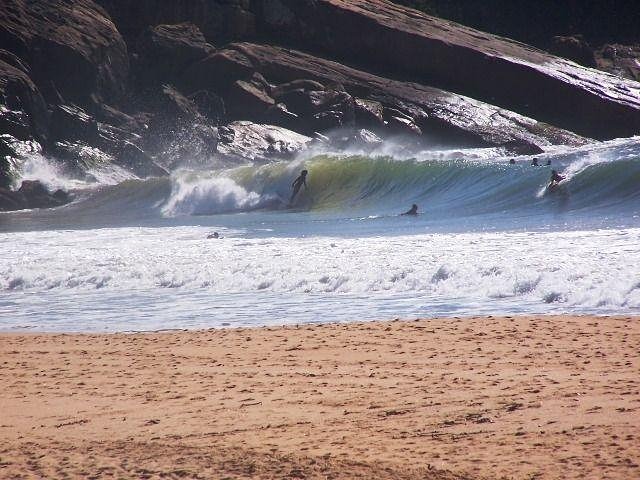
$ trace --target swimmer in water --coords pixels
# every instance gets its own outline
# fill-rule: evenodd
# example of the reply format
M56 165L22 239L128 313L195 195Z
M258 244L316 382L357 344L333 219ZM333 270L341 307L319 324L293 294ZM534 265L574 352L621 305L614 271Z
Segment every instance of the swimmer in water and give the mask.
M407 211L401 214L402 215L406 215L413 216L418 214L418 208L417 204L413 204L410 210Z

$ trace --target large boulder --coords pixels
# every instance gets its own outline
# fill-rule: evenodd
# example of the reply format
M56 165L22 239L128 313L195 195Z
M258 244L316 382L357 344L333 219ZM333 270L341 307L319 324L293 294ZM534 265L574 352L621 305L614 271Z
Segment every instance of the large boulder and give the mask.
M237 121L220 128L220 141L218 145L218 151L221 156L234 162L241 161L253 161L264 162L274 159L285 159L290 158L306 149L312 140L311 138L283 128L271 125L253 123L246 121Z
M636 83L576 64L523 44L420 13L384 0L265 0L259 3L259 24L263 35L291 44L302 45L305 49L320 51L338 60L392 72L395 78L408 78L489 103L592 138L605 139L640 134L640 86Z
M24 180L17 192L6 188L0 187L0 211L7 211L24 209L43 208L51 208L60 206L65 204L73 199L67 192L59 189L51 193L40 181L34 180Z
M119 99L125 91L129 67L126 45L106 11L91 0L3 0L0 10L0 37L3 47L28 63L31 69L31 77L40 88L50 102L58 104L57 92L67 101L86 106L98 102Z
M352 97L369 100L372 107L378 104L382 106L383 123L391 117L384 118L384 109L394 108L386 112L400 112L399 117L409 119L433 143L439 142L464 146L505 146L511 149L519 145L518 150L525 148L534 153L547 146L558 144L580 145L586 143L585 139L569 132L512 112L460 95L414 83L391 80L374 75L337 63L294 50L277 47L247 43L240 43L230 45L249 59L258 71L271 81L281 83L301 78L312 79L323 84L340 83ZM299 97L300 105L306 105L313 111L312 105L308 97L309 92L294 90ZM276 98L291 101L289 94ZM413 125L405 125L411 129Z
M136 48L135 78L140 86L168 83L174 83L180 74L190 65L204 58L214 51L213 47L207 42L197 26L191 23L182 23L173 25L156 25L145 30L137 41Z

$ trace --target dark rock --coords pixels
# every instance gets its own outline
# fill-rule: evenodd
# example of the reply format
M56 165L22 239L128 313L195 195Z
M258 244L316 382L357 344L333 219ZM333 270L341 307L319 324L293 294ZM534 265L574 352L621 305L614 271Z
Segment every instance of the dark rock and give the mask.
M140 148L131 142L125 142L121 147L114 160L115 163L131 171L140 178L155 177L161 177L169 175L168 171L162 167L156 164L152 158Z
M213 42L223 42L235 39L255 37L255 15L249 8L249 2L245 0L141 0L132 1L112 0L97 0L111 15L119 29L125 37L135 38L150 25L167 24L176 24L184 22L191 22L197 25L207 39Z
M595 53L597 64L599 68L612 74L636 81L640 81L640 45L632 45L606 44L599 48Z
M277 102L286 105L287 110L292 112L301 117L310 116L314 114L315 112L309 92L302 89L295 89L293 90L287 90L282 92L276 97L274 97Z
M24 73L28 76L30 75L30 69L28 65L20 58L15 54L3 49L0 49L0 61L10 65Z
M246 43L232 45L253 61L256 68L267 78L281 83L295 78L312 78L324 83L336 81L342 84L353 97L362 98L362 94L368 94L368 99L377 101L386 108L393 108L412 119L432 143L442 142L460 146L499 146L509 142L532 143L542 147L554 144L580 145L586 143L585 139L565 131L523 116L470 98L417 84L386 79L333 62L290 49ZM296 97L309 106L308 95L300 90L294 90ZM288 93L283 99L291 100Z
M43 140L48 135L48 112L44 101L38 89L25 72L13 65L0 60L0 108L0 132L10 134L22 140L34 139ZM5 54L4 58L13 57L9 54ZM20 62L15 62L19 66Z
M582 36L578 35L573 36L554 36L551 41L549 51L554 54L568 59L585 66L590 67L597 67L593 49L592 49Z
M250 120L260 120L264 115L267 110L275 104L274 100L262 89L249 82L238 80L227 90L225 97L225 103L230 120L235 120L239 119Z
M91 0L54 0L40 1L18 0L4 0L0 13L0 37L5 48L27 62L31 68L31 77L40 87L52 83L65 100L87 107L96 102L115 100L121 97L126 86L129 68L127 50L123 40L106 12Z
M395 108L383 108L383 117L386 125L391 133L403 135L414 135L418 136L422 135L422 131L419 126L417 126L414 119L408 114Z
M182 74L178 84L182 91L190 94L200 90L204 90L219 93L230 86L237 80L249 80L253 74L255 70L248 58L236 50L228 49L223 49L193 64Z
M95 147L92 147L80 142L57 142L49 148L48 152L54 159L60 163L59 168L65 176L85 181L95 181L95 177L88 170L99 168L113 162L112 156Z
M98 128L96 120L81 108L75 105L57 105L53 110L51 115L50 132L50 141L54 142L66 140L76 141L78 140L83 141L89 144L95 144L98 140Z
M383 105L379 102L371 100L356 98L354 106L354 112L356 124L362 126L370 128L383 128L385 124L383 114Z
M218 125L226 118L226 111L224 102L222 98L215 94L205 90L201 90L194 93L188 97L193 103L201 114L212 122L213 124Z
M50 208L59 206L69 202L71 197L63 191L57 191L52 195L48 190L40 181L34 180L24 180L16 193L20 195L24 198L26 207L30 209L35 208Z
M180 74L190 65L204 58L213 52L213 48L205 39L198 27L190 23L183 23L174 25L158 25L146 29L137 41L137 56L138 60L135 65L135 73L137 82L141 85L174 83Z
M26 113L20 110L9 110L4 105L0 105L0 131L22 140L33 138L33 133L29 117Z
M280 126L294 131L300 126L300 120L298 115L289 111L284 103L278 103L268 108L264 115L263 121L267 124Z
M0 186L0 211L10 211L24 209L28 208L27 203L25 198L22 194L4 187Z
M258 161L268 161L272 159L282 159L289 158L307 148L312 139L281 127L271 125L257 124L246 121L237 121L220 128L220 142L218 146L218 152L226 158L231 160Z
M288 0L266 0L259 3L259 22L263 35L290 44L304 45L306 49L315 49L342 61L392 72L395 77L411 78L422 83L442 88L507 109L596 139L607 139L632 136L640 133L640 94L635 84L576 64L519 43L426 15L384 0L318 0L310 1ZM295 72L290 68L282 71L279 79L261 71L270 80L284 81L299 78L324 79L304 74L318 68L315 63ZM361 97L369 96L351 92Z
M20 140L8 134L0 134L0 187L7 188L11 188L19 177L24 161L29 155L40 154L42 151L41 145L37 142L32 140Z
M296 90L301 90L305 92L312 91L321 91L325 89L324 85L319 82L313 80L303 79L298 79L290 82L284 83L277 86L273 88L272 94L274 98L278 98L285 93Z

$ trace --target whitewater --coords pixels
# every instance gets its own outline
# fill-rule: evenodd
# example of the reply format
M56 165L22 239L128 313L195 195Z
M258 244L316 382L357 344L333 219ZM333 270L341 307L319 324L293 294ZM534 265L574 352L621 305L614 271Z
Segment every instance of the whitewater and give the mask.
M54 209L0 213L0 329L50 331L135 331L467 315L576 313L604 314L640 312L640 137L548 151L538 156L540 167L530 166L531 157L515 157L515 165L498 149L437 149L405 154L389 143L374 151L309 152L291 161L196 170L178 169L168 178L138 179L121 169L103 165L82 179L69 177L50 160L35 155L25 166L22 179L39 179L52 188L70 188L76 198L71 204ZM290 205L291 183L303 168L309 171L308 186ZM567 177L561 188L550 193L546 188L552 167ZM420 214L414 217L398 215L417 203ZM206 238L215 231L220 238Z

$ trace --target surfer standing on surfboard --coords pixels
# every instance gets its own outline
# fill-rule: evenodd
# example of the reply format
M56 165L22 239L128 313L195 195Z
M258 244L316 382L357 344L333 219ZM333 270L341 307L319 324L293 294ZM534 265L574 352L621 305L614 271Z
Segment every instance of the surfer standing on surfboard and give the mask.
M290 199L290 203L292 203L295 197L299 191L303 184L307 189L306 178L308 172L306 169L301 171L301 173L295 180L292 184L293 191Z
M552 170L551 173L551 177L549 185L551 187L557 186L561 181L565 179L565 177L559 174L556 170Z

